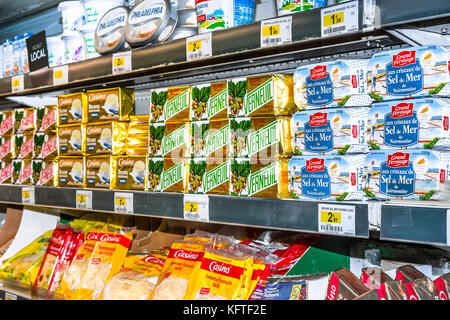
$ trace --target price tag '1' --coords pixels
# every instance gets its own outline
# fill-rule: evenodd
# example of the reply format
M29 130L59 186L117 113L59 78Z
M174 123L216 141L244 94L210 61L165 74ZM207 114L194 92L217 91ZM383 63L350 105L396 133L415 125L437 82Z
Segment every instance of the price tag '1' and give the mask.
M207 195L185 194L184 197L184 219L188 220L192 220L202 222L209 222L209 198Z
M76 193L76 207L77 209L86 210L92 210L92 191L82 190L77 190Z
M115 212L133 214L134 212L133 193L120 193L116 192L114 196L114 206Z
M24 76L22 73L21 75L13 76L11 79L11 91L14 93L19 92L24 90Z
M113 75L132 71L131 51L127 51L125 52L115 53L113 54L112 63L112 71Z
M345 34L350 32L354 32L359 30L358 1L350 1L339 5L323 8L321 11L321 37L333 36L341 34Z
M206 33L190 37L186 39L186 51L187 61L197 60L200 59L210 57L212 56L212 43L211 32Z
M31 186L29 187L23 187L22 190L22 202L23 204L34 205L35 203L35 188Z
M261 22L261 47L268 47L280 45L287 44L292 42L292 16L283 17L262 21Z
M68 83L68 65L62 65L64 66L56 67L53 70L53 84L55 85L59 85Z
M339 235L350 236L355 236L355 206L347 205L322 204L318 204L318 232L323 233Z

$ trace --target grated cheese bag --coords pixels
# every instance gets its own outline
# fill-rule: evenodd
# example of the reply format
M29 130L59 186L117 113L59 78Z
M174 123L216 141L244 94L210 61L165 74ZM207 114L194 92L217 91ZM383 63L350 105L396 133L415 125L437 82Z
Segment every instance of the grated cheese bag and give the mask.
M167 255L158 250L156 250L149 254L145 257L141 258L132 265L127 268L122 268L122 270L111 278L104 288L101 299L104 300L145 300L149 298L153 292L164 265Z
M260 282L266 280L261 278L265 275L269 276L268 275L268 272L264 273L264 272L268 267L261 258L254 257L253 266L250 280L249 285L245 299L245 300L249 300L255 291L256 287Z
M128 228L117 229L112 227L106 226L100 234L89 262L78 286L73 293L72 300L95 300L99 298L106 282L114 275L119 272L124 261L132 240L134 229Z
M246 258L232 253L222 249L207 248L200 266L193 274L190 280L190 284L188 292L185 298L187 300L235 300L243 298L243 285L245 286L246 277L245 275L248 262Z
M54 230L49 230L21 250L12 257L4 262L0 269L0 276L21 281L30 285L34 283L49 242L52 234Z
M58 290L58 292L64 295L65 299L71 299L72 295L74 291L78 286L84 273L85 273L87 266L95 247L102 229L93 229L85 235L86 237L84 242L78 250L76 251L75 256L72 262L62 277L61 284Z
M186 295L190 278L193 271L199 268L202 261L205 249L208 245L208 242L189 241L183 240L178 240L173 243L171 247L166 261L151 299L156 300L182 300Z

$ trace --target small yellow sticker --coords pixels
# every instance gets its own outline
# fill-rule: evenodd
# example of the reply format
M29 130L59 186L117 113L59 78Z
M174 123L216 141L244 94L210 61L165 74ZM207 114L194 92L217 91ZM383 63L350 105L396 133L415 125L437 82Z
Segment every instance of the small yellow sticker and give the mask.
M30 192L28 191L23 191L22 196L24 199L28 199L30 196Z
M61 70L57 70L59 71L54 71L54 78L57 79L61 79L63 75L63 71Z
M326 27L342 23L344 23L344 11L340 11L332 14L326 15L323 18L323 26Z
M122 197L116 197L116 205L119 206L126 206L126 198Z
M117 67L124 66L125 62L125 61L124 57L116 57L118 58L114 58L114 66Z
M263 27L263 37L267 37L271 36L280 35L280 25L278 24L274 25L270 25L266 26Z
M78 195L77 198L77 202L80 203L86 203L86 196L84 195Z
M189 202L185 202L185 211L188 212L198 212L198 203Z
M16 88L20 86L20 80L19 79L15 79L14 81L13 79L13 87Z
M341 212L322 211L321 212L321 222L324 223L330 223L341 224Z
M198 41L193 41L188 43L188 51L191 52L196 51L201 49L201 42L200 40Z

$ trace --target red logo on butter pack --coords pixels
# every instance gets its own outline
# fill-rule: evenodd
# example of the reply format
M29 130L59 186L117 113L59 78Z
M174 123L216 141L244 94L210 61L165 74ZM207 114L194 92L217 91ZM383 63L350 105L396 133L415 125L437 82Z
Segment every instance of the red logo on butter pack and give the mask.
M57 151L57 136L55 136L49 140L45 143L43 144L42 149L42 158L44 159L53 152Z
M13 128L14 126L14 117L13 115L9 117L8 118L1 122L0 129L0 134L3 135Z
M314 172L323 171L324 169L324 159L313 158L309 160L306 160L306 170L309 172Z
M403 51L394 56L393 54L393 59L392 66L395 67L402 67L410 64L414 64L415 62L415 51Z
M32 127L34 123L34 111L30 113L27 116L22 119L18 130L22 132L27 130L28 129L32 128Z
M411 117L413 114L413 110L414 104L412 103L401 103L395 106L392 106L391 115L392 118L398 118Z
M52 110L44 116L43 121L42 119L41 131L44 131L51 126L51 125L56 123L56 109L54 109Z
M54 168L53 163L50 163L47 167L42 170L39 177L39 185L43 185L45 184L53 178L54 174Z
M310 118L309 125L313 127L317 127L322 126L327 124L327 115L328 114L319 112L312 115L310 115Z
M390 167L395 168L409 166L409 160L410 154L408 153L404 153L398 152L391 155L388 155L388 157L387 166Z
M326 69L326 65L322 65L324 66L317 66L311 69L310 72L310 79L313 80L318 80L326 77L327 70Z
M13 165L11 162L9 165L4 168L0 170L0 183L1 183L12 177L13 171Z
M33 151L34 147L34 138L32 135L21 147L20 153L20 157L23 158L29 153Z

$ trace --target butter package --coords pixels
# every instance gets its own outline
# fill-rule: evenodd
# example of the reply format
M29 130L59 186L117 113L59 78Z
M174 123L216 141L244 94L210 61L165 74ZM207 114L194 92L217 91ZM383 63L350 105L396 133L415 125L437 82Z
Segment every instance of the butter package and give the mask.
M202 157L225 158L229 157L230 139L230 127L228 118L221 120L211 120L195 121L191 123L190 156L194 158L197 157Z
M150 192L172 192L183 193L187 192L187 175L189 163L187 158L152 158L148 157L148 186L147 190Z
M34 150L34 158L38 158L43 160L50 158L54 158L58 156L58 136L56 131L47 131L46 133L42 132L36 132L34 138L35 149Z
M228 81L228 114L230 118L239 117L259 117L289 115L293 114L296 109L293 98L293 78L291 74L269 74L267 75L254 76L246 78L236 78Z
M396 199L431 200L438 189L440 184L445 182L448 178L448 169L450 158L450 152L442 152L427 150L408 150L395 149L389 150L371 151L367 156L364 163L363 190L368 198L383 199Z
M148 154L149 133L150 129L149 124L149 115L143 116L131 116L127 131L126 150L126 154L129 155L137 156L139 155L144 156Z
M150 157L188 157L190 150L191 123L153 123L150 125L148 151Z
M57 187L71 187L84 188L84 171L85 161L84 157L59 157L57 161Z
M58 110L57 105L47 105L45 106L40 106L36 107L36 123L35 127L37 132L45 132L52 131L56 130L57 126L57 118Z
M1 163L0 172L0 184L13 184L13 176L14 166L12 160L2 160L0 163ZM19 167L19 171L20 173L20 169Z
M179 87L175 87L155 89L151 90L150 120L151 123L162 122L183 122L191 120L190 102L191 100L191 86L181 86Z
M37 158L41 152L45 137L45 133L36 133L29 131L22 134L14 134L15 139L14 143L15 149L15 158L26 159Z
M47 186L56 187L57 178L57 162L55 159L49 158L41 161L42 166L40 171L39 178L37 181L36 185L43 186Z
M11 135L14 133L15 115L15 114L14 110L5 110L0 113L0 136L4 136Z
M144 156L138 157L124 156L110 158L115 161L116 159L117 163L112 165L116 168L111 177L111 188L115 190L136 190L145 191L146 185L146 157Z
M254 118L246 117L242 118L230 119L230 153L232 157L247 157L270 158L275 158L281 155L292 155L292 150L290 140L290 130L289 117L274 117Z
M58 126L86 123L88 119L87 116L87 94L82 92L77 93L69 94L66 95L58 96Z
M367 79L368 85L368 91L371 97L376 101L435 95L444 96L448 96L450 92L448 64L449 60L449 50L437 45L422 46L385 51L374 54L368 63Z
M23 159L22 162L21 168L18 179L17 184L24 185L37 185L39 180L40 175L42 170L42 160L36 159Z
M447 273L434 280L434 285L436 289L435 292L435 300L449 300L450 296L450 273Z
M356 200L364 200L365 198L362 188L363 167L365 158L364 154L358 155L347 155L343 156L337 155L307 156L295 156L290 159L288 167L289 191L289 197L296 199L311 199L333 201Z
M207 194L217 194L228 195L230 190L230 168L231 160L220 158L195 158L189 160L188 177L188 193Z
M117 159L112 156L88 156L85 160L85 188L95 188L110 189L111 185L111 178L112 174L116 172Z
M12 162L12 171L11 184L19 184L19 178L22 167L23 164L21 159L13 159Z
M27 131L35 131L35 124L36 112L35 108L21 108L19 109L15 109L15 115L14 132L17 133L23 133Z
M364 284L370 289L375 289L387 281L393 281L393 279L388 275L379 267L366 267L361 270L361 274L360 281Z
M367 60L363 59L350 59L348 60L338 60L298 66L294 74L294 99L298 110L305 110L335 107L354 106L362 107L370 105L372 100L367 93L367 85L366 76Z
M331 273L329 277L329 282L327 292L326 300L352 300L370 291L364 284L360 282L356 276L349 270L343 267Z
M130 116L134 111L134 89L115 87L117 88L112 88L96 90L87 90L87 97L88 102L87 106L87 122L90 123L110 121L128 121Z
M86 141L85 126L81 124L77 125L73 125L58 128L58 156L82 156L85 149L84 145Z
M288 193L288 159L282 158L273 159L253 158L235 158L231 159L230 170L231 177L230 188L230 195L237 196L267 198L286 198Z
M368 141L371 148L375 150L394 149L427 149L450 150L450 130L449 126L450 108L450 99L429 97L405 100L395 100L377 103L373 104L369 112Z
M15 149L14 144L15 140L15 136L2 136L0 139L0 160L11 160L15 155Z
M127 123L123 122L114 121L110 122L93 124L86 124L86 136L84 148L84 154L88 156L91 155L122 155L126 153L127 133Z
M192 121L207 120L220 120L228 118L228 110L227 112L228 103L227 99L228 85L227 81L222 81L220 82L215 82L207 84L192 86L191 116Z
M370 150L366 142L368 117L369 108L358 108L333 108L313 111L315 110L297 112L293 115L290 121L291 145L294 155L311 155L336 154L341 155L357 153L368 153Z

